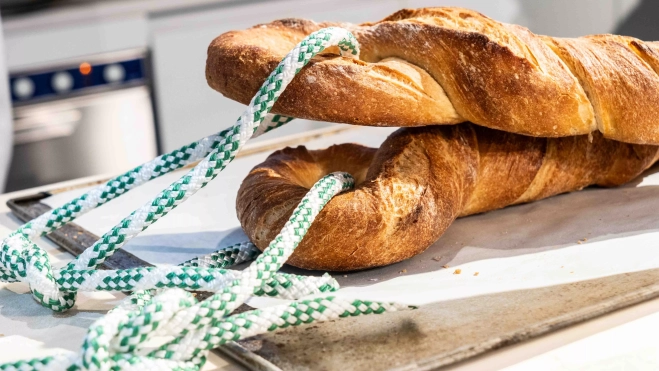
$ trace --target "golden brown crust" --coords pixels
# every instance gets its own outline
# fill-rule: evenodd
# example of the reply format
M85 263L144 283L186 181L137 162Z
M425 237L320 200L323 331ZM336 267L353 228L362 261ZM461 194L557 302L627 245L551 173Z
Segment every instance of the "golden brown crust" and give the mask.
M578 82L555 54L528 30L518 26L501 24L486 17L479 13L459 8L431 8L414 10L403 10L380 22L353 31L362 46L362 59L369 62L375 62L383 58L394 56L426 69L444 90L458 113L467 120L489 127L511 132L539 136L556 136L588 133L595 128L590 106Z
M350 58L337 58L331 54L323 54L313 59L307 66L289 85L279 98L272 111L300 118L368 125L379 125L384 122L394 126L419 126L435 123L456 123L464 121L455 111L440 87L429 74L419 67L407 64L403 60L396 63L390 59L373 64ZM308 34L321 28L335 25L327 23L319 24L303 20L280 20L266 26L259 26L248 30L225 33L214 40L208 50L206 75L209 85L232 99L247 104L271 71L275 69L281 58Z
M334 170L360 173L369 170L365 178L357 177L357 189L334 197L318 216L288 263L299 267L330 270L351 270L382 265L408 258L422 251L442 234L463 207L465 201L462 197L474 183L461 175L467 173L475 174L476 156L470 150L474 136L470 127L458 126L434 145L427 145L436 134L429 128L414 129L415 136L403 132L394 133L375 154L375 150L357 145L346 144L319 151L309 151L302 147L275 152L263 165L254 169L242 184L238 193L237 212L244 229L252 241L260 248L265 248L283 226L297 204L315 181ZM432 228L420 220L434 220ZM301 174L308 176L304 180L300 179ZM290 176L293 171L297 177ZM433 176L441 173L445 176Z
M519 140L520 135L474 126L478 139L477 148L479 156L478 180L467 205L461 212L461 216L469 215L487 210L496 209L512 204L520 198L533 182L536 174L544 162L547 143L546 139L529 137L524 140Z
M270 72L292 47L310 33L324 27L339 25L349 29L361 43L360 61L331 54L318 56L294 79L273 108L273 112L297 117L362 125L395 126L420 126L471 121L480 125L510 132L542 137L555 137L586 134L599 128L607 138L633 143L659 144L659 126L656 122L659 100L659 45L630 38L606 35L574 39L555 39L534 35L526 28L497 22L477 12L459 8L403 9L379 22L358 25L322 23L300 20L283 20L241 31L233 31L220 36L209 46L206 75L210 86L230 98L246 104Z
M598 124L598 129L607 137L626 142L645 143L653 143L659 136L659 124L656 119L659 115L659 76L637 53L631 43L641 44L640 40L615 35L598 35L575 39L546 39L580 80L594 108Z
M605 139L597 132L590 141L587 135L564 138L533 138L465 124L452 126L434 126L400 129L389 137L378 150L354 144L337 145L324 150L310 151L303 147L289 148L274 153L262 164L253 169L244 181L238 193L237 212L243 228L252 241L262 250L274 238L313 183L330 172L346 171L356 176L357 184L354 190L335 196L320 213L288 263L302 268L340 271L353 270L385 265L406 259L423 251L440 237L456 217L497 209L508 205L535 200L593 185L614 186L630 181L657 160L659 147L627 144Z

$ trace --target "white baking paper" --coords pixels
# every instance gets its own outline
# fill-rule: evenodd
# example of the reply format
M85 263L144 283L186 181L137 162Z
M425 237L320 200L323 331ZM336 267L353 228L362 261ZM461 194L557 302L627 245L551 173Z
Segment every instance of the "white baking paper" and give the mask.
M457 220L440 239L425 252L410 260L387 267L360 272L335 275L343 287L337 295L375 300L422 304L486 294L555 285L659 267L657 248L659 225L655 216L659 206L659 175L651 170L631 184L613 189L592 188L543 200ZM246 240L235 214L235 198L239 185L250 169L264 160L270 152L237 159L212 183L126 245L124 249L153 264L176 264L196 256L212 252L223 246ZM76 220L80 226L98 235L103 234L122 218L141 205L183 174L179 171L156 180ZM379 128L356 128L331 136L313 140L305 144L309 148L323 148L335 143L355 142L377 147L392 130ZM85 190L76 190L51 197L44 202L55 208ZM251 300L250 305L261 306L276 302L272 299Z

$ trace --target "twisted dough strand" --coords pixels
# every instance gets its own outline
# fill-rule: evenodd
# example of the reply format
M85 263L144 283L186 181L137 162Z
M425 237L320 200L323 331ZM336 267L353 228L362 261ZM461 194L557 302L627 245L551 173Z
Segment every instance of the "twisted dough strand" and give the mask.
M402 126L420 126L436 124L453 124L468 121L484 126L510 132L541 137L556 137L586 134L598 130L607 138L630 143L659 145L659 43L641 41L630 37L601 35L570 39L562 39L536 35L524 27L497 22L477 12L459 8L428 8L413 10L402 10L378 22L359 25L340 25L350 29L362 45L360 60L351 60L328 54L316 57L295 79L273 108L273 112L295 117L363 125ZM230 98L246 103L272 67L291 46L310 32L332 24L289 19L221 35L209 46L206 75L210 86Z

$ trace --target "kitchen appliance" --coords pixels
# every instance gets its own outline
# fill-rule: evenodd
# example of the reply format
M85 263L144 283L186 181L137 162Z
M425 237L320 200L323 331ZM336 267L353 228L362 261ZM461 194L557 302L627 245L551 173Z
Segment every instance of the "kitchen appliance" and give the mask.
M116 174L145 162L157 155L157 141L148 72L148 66L145 49L118 52L54 64L45 67L10 73L10 86L13 105L14 127L14 148L6 190L11 191L97 174Z

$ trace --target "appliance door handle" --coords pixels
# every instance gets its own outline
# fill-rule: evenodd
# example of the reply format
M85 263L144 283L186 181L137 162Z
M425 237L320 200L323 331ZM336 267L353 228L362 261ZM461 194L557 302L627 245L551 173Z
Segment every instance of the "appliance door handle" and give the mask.
M44 141L72 135L75 131L82 118L82 112L77 109L72 109L63 111L49 111L36 113L31 115L15 119L14 122L14 145Z

